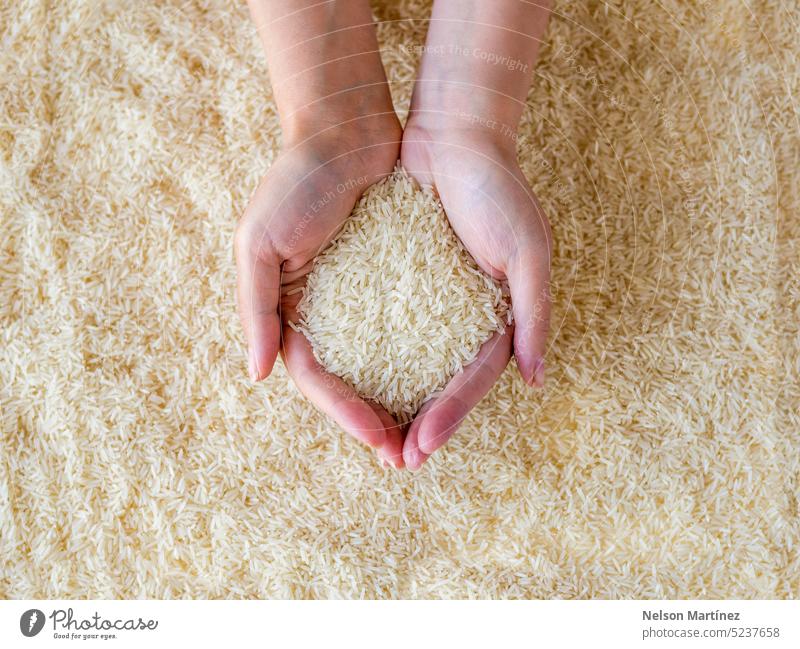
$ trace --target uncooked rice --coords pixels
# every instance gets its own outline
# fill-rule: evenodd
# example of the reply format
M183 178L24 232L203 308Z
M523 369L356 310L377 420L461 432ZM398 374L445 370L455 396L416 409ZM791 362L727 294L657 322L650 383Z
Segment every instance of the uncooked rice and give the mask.
M483 272L477 265L452 231L440 201L431 188L420 186L400 167L391 175L367 189L336 239L318 258L308 278L305 293L297 308L302 318L299 326L311 343L316 358L325 369L349 382L362 396L378 402L401 422L409 421L425 401L440 390L466 365L474 360L482 344L510 321L510 311L501 285Z
M0 4L0 593L3 598L454 598L800 598L800 200L797 98L800 94L796 4L663 0L556 2L517 139L520 165L553 225L552 309L545 390L530 390L512 364L421 472L382 470L374 451L342 432L299 393L279 361L268 379L254 386L247 377L244 337L236 311L232 241L236 221L280 149L280 130L264 56L245 3L226 0L116 2L33 0ZM432 3L418 0L376 0L379 40L395 105L406 117Z

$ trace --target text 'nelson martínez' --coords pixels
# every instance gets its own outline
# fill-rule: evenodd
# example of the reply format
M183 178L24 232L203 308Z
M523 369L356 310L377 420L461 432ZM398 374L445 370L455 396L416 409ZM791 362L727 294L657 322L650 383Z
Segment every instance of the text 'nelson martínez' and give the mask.
M689 610L685 613L678 611L645 611L643 613L643 620L670 621L680 621L685 620L738 621L740 618L740 612L709 611Z

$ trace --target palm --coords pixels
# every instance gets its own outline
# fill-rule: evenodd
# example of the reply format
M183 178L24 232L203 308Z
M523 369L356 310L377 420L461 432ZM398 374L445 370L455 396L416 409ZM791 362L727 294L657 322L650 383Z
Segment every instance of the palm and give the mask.
M295 150L281 155L264 178L251 201L240 228L244 231L249 245L271 246L284 257L284 271L294 272L308 264L329 241L347 217L347 203L352 201L352 197L335 191L338 180L346 172L341 161L318 162L301 151ZM328 200L330 188L334 190L334 200Z

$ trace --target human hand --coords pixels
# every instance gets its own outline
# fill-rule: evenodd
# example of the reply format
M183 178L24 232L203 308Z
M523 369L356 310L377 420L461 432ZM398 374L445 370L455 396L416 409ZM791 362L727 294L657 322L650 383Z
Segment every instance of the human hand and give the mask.
M411 469L418 469L429 456L446 442L469 412L491 388L506 366L513 350L521 374L526 383L542 387L544 380L544 361L550 309L549 272L552 243L549 224L517 163L514 141L497 132L466 128L429 128L410 121L405 130L401 153L402 165L420 184L434 186L454 231L482 269L497 280L508 280L515 325L495 335L483 345L476 359L453 378L441 394L426 403L410 425L403 447L405 465Z
M359 398L346 383L324 371L315 361L308 341L287 324L297 319L296 308L313 259L330 241L350 213L363 190L392 171L397 160L401 131L394 109L381 60L368 0L333 0L322 3L311 0L248 0L252 17L267 56L271 84L284 138L284 149L259 186L237 228L235 246L238 274L238 299L240 315L248 341L250 375L257 381L269 375L280 348L287 370L303 393L347 431L376 449L382 458L401 466L402 434L386 411Z
M237 287L239 312L249 346L249 373L254 382L269 376L279 351L291 377L304 395L354 437L376 449L380 457L397 467L402 466L403 431L382 407L358 397L354 390L339 378L328 373L318 364L304 335L294 330L288 323L299 321L296 308L315 256L324 249L337 233L364 190L392 171L397 160L401 133L396 117L392 112L383 118L372 116L367 129L362 122L353 128L346 124L335 125L304 140L290 141L261 182L237 227L235 241L238 282Z

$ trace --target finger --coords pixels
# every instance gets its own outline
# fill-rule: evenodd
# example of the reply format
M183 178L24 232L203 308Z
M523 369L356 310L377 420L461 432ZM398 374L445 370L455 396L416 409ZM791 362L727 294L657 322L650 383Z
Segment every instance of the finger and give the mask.
M420 463L446 443L464 419L489 391L503 372L510 359L513 333L513 327L508 326L503 333L497 332L482 346L475 360L467 366L450 381L441 394L428 401L422 408L412 424L414 436L409 432L404 449L404 456L417 461L422 458Z
M383 445L378 451L378 455L381 461L399 469L404 467L404 463L402 454L404 438L402 427L394 419L388 412L377 404L367 401L381 420L387 433L385 441Z
M419 469L427 459L428 456L423 453L419 448L418 441L418 434L420 421L416 420L412 423L406 435L403 447L402 453L405 466L410 470L415 471Z
M549 288L550 266L550 252L548 244L526 244L511 258L506 271L510 291L515 328L514 343L514 352L521 375L528 384L543 388L545 371L545 355L550 316L551 298Z
M251 380L256 381L264 379L271 373L280 345L280 319L278 313L278 304L280 292L280 260L269 245L257 240L258 235L252 235L244 226L240 226L236 234L235 251L237 270L237 294L238 310L248 343L248 370Z
M382 448L387 440L386 424L372 406L358 396L354 389L339 378L325 371L314 358L310 345L304 335L287 326L284 329L282 353L287 370L302 393L313 403L347 432L360 441L376 449Z
M353 388L338 377L325 371L315 358L310 344L304 335L291 327L288 323L299 321L298 305L302 297L305 277L286 273L283 278L281 309L284 324L282 353L287 369L300 390L305 396L349 433L361 441L377 449L380 459L402 469L402 449L403 429L386 410L376 403L361 399Z

